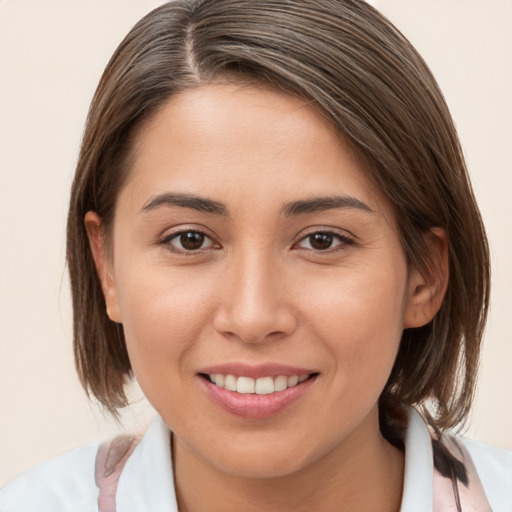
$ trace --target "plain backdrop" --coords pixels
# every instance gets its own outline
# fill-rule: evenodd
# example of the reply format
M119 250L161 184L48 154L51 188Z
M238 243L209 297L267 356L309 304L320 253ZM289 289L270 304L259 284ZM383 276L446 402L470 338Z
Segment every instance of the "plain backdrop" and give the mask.
M97 405L87 400L75 376L71 348L70 303L64 257L64 230L69 189L89 102L106 63L119 42L138 19L162 1L151 0L0 0L0 435L0 486L21 470L81 444L110 437L120 429L143 431L154 413L136 388L132 393L135 404L125 412L120 426L102 414ZM373 3L398 26L419 50L436 75L456 121L490 239L493 268L492 308L485 341L477 398L467 436L512 449L512 341L509 327L512 308L512 0L377 0Z

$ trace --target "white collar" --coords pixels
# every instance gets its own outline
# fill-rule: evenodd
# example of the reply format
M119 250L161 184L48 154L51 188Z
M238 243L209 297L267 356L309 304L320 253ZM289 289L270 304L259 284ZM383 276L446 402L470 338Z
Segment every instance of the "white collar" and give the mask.
M148 430L127 461L120 476L116 496L116 507L119 512L146 512L151 511L178 512L174 488L169 429L161 418L157 416Z
M159 415L129 458L120 476L116 498L118 512L142 512L153 511L178 512L174 486L169 429ZM402 501L400 512L431 512L433 508L433 457L430 436L422 417L413 409L409 408L409 422L405 439L405 475Z
M404 482L401 507L399 512L432 512L433 508L433 484L434 472L432 447L430 434L425 423L417 411L413 408L409 408L409 420L405 438L405 459Z

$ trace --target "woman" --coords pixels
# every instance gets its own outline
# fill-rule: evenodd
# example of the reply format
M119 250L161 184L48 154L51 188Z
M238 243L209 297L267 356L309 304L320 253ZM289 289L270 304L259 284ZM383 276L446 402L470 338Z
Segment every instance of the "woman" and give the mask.
M469 414L489 292L488 248L453 124L441 94L426 65L402 35L371 7L360 1L173 1L155 10L137 24L111 58L92 103L72 192L68 222L68 256L74 305L76 361L83 386L113 413L126 404L124 385L133 375L160 416L143 439L119 438L103 446L92 445L47 463L16 479L0 495L2 510L221 510L490 510L511 510L512 455L450 437L445 431L461 423Z

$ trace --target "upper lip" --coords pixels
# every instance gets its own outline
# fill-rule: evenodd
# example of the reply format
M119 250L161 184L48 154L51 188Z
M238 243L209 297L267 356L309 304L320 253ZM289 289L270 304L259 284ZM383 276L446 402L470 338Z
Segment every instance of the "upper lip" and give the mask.
M308 375L314 373L318 373L311 369L286 365L278 363L269 363L254 365L243 362L231 362L213 365L203 368L197 373L204 374L218 374L250 377L255 379L268 376L273 377L284 376L288 377L297 375L298 376Z

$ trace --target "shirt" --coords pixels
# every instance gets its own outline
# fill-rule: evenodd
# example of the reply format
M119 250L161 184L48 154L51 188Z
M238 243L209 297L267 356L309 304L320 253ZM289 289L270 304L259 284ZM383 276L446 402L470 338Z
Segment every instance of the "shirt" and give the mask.
M74 450L28 470L9 482L0 492L0 512L98 512L99 486L108 492L114 490L115 508L102 508L107 512L178 512L174 487L170 437L170 431L161 418L157 417L138 444L130 440L119 444L129 446L114 463L119 469L116 474L115 467L100 476L105 476L103 483L96 472L99 459L102 466L109 466L108 456L98 443L93 443ZM443 477L434 468L434 453L431 435L423 419L414 409L410 409L408 426L405 437L405 469L402 502L400 512L447 512L456 511L451 480ZM455 440L468 450L478 477L469 476L469 490L460 484L462 511L483 512L491 507L494 512L512 512L512 452L468 440ZM471 495L476 487L488 503L471 502ZM460 460L465 457L462 453L457 453L457 443L453 449ZM108 478L115 479L115 484L109 488ZM112 506L107 499L102 506Z

